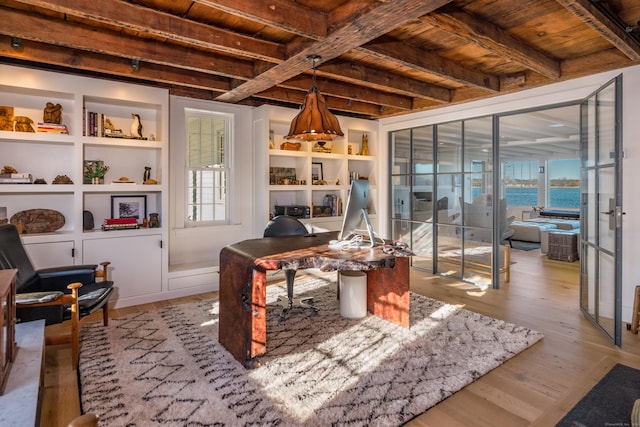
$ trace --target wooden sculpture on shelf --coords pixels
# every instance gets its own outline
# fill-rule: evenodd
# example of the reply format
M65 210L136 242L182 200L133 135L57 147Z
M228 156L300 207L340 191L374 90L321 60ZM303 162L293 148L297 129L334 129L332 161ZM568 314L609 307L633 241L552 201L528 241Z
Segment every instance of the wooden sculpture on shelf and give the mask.
M281 144L280 148L283 150L299 151L301 147L301 143L299 142L288 142L286 141Z
M47 102L43 114L43 123L62 124L62 106L59 104L54 104L51 102Z
M13 120L15 124L15 131L18 132L35 132L34 128L33 127L32 128L33 120L28 117L24 116L15 116L14 115Z
M16 169L13 167L9 165L5 165L0 172L0 174L13 174L18 173Z
M14 108L9 106L0 106L0 131L13 131L13 124Z

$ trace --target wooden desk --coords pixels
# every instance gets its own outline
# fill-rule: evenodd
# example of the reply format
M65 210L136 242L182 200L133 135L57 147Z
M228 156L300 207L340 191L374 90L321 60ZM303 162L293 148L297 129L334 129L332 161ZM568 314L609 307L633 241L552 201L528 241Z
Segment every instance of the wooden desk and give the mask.
M367 308L370 313L405 327L409 327L409 253L401 252L390 254L383 253L382 247L342 250L330 250L327 242L337 237L335 232L303 236L277 237L247 240L223 248L220 254L220 287L219 342L239 361L247 368L259 367L258 357L266 352L266 270L318 268L323 271L348 270L366 271L367 277Z

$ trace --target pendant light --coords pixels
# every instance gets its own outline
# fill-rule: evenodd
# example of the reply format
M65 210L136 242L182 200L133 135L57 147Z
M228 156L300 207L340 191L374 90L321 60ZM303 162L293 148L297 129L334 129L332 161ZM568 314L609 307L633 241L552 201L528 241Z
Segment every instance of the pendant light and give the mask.
M317 55L310 55L307 59L313 62L313 69L312 86L304 100L300 111L292 121L289 132L285 139L297 139L309 141L325 140L332 140L339 136L344 136L336 116L328 110L324 96L320 93L316 87L315 64L322 59Z

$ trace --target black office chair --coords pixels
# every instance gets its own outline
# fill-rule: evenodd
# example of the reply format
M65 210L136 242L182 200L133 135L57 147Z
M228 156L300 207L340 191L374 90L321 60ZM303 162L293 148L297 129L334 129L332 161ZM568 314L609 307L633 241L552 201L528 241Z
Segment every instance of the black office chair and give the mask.
M73 368L78 368L79 337L79 330L82 324L81 318L102 309L104 326L108 326L108 301L114 290L112 281L108 281L108 262L101 263L101 269L96 265L76 265L35 270L25 250L16 226L12 224L2 224L0 228L0 269L17 269L16 296L17 317L19 322L44 319L47 325L71 320L71 333L57 337L47 337L46 344L72 343Z
M267 225L264 231L264 237L279 237L301 235L309 234L304 224L297 219L293 217L285 215L281 215L273 218ZM313 297L302 298L294 301L293 292L293 286L296 273L296 270L284 269L287 288L287 300L280 295L277 302L283 306L280 317L284 319L293 307L309 308L317 311L318 309L312 305L313 301Z

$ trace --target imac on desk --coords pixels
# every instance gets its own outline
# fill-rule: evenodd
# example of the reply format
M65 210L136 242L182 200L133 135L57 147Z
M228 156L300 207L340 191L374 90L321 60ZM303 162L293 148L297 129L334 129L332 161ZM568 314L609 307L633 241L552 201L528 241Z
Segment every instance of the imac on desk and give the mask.
M351 187L346 207L343 218L343 223L338 239L341 242L348 242L355 237L362 235L358 232L362 220L364 220L368 237L368 242L365 236L359 246L364 246L375 247L375 235L367 210L368 197L370 184L368 180L352 180Z

